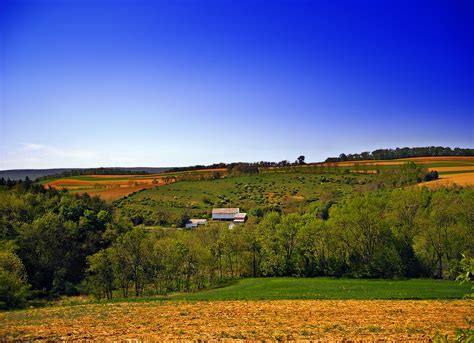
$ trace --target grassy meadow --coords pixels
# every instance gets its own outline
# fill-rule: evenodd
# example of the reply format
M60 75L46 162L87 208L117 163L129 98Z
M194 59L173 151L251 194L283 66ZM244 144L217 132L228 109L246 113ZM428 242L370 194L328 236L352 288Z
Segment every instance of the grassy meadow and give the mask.
M169 299L183 299L197 301L238 300L260 300L305 299L347 300L352 299L365 300L382 299L461 299L471 290L468 284L461 285L457 282L444 280L424 279L396 280L375 279L319 278L295 278L283 277L281 278L256 278L242 279L229 286L194 293L173 296Z

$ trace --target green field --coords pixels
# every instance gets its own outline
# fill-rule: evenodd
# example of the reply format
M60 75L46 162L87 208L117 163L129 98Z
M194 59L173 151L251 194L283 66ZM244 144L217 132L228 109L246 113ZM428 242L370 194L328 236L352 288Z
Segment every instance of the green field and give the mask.
M232 176L215 180L183 181L146 190L117 201L115 205L124 214L129 217L139 214L147 218L156 218L160 215L157 211L170 216L178 216L185 213L192 217L209 217L213 207L239 207L243 211L248 211L252 209L269 207L278 208L286 212L292 212L305 209L313 202L337 199L351 192L356 188L362 186L372 179L374 175L342 174L311 174L299 172L274 172L252 175L246 175Z
M357 299L460 299L470 291L470 286L466 284L462 285L455 281L424 279L398 280L368 279L306 278L257 278L253 279L243 279L230 286L188 294L174 296L172 299L201 300L268 300L291 299L339 299L344 300Z

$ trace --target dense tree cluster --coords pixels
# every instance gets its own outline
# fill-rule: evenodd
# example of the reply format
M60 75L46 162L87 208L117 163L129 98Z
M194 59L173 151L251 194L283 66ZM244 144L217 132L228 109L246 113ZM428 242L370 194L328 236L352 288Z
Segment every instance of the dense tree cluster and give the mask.
M171 168L167 171L171 172L175 172L190 171L208 169L226 169L229 171L243 169L247 169L251 171L248 173L255 173L260 168L268 168L287 167L293 165L304 164L305 156L299 156L296 161L292 163L287 160L283 160L279 162L260 161L258 162L243 162L221 163L214 164L208 165L198 165L187 167L181 167Z
M411 277L428 277L447 278L456 276L462 254L473 256L474 249L474 190L453 188L434 191L417 189L372 192L353 195L336 204L328 203L315 203L311 210L304 213L282 214L275 211L230 230L224 225L213 224L194 230L161 229L148 232L138 226L119 237L112 245L89 258L89 273L85 283L86 289L98 297L111 297L114 290L120 290L121 296L128 296L131 289L136 297L145 294L165 294L169 292L197 290L218 284L229 278L252 276L298 276L303 277L332 276L400 278Z
M116 230L117 224L112 224L112 215L111 208L98 198L92 198L86 195L80 196L74 196L62 191L57 191L53 189L46 189L39 185L25 182L19 182L8 189L0 187L0 245L8 247L1 251L9 251L0 257L0 288L5 286L4 280L10 280L12 285L17 285L18 295L24 294L21 282L27 280L31 287L33 296L49 296L59 294L77 294L77 286L84 277L87 256L93 254L109 244L106 234L107 230ZM5 260L17 266L13 271L4 267ZM2 303L6 306L16 303L11 299Z
M459 148L457 147L453 149L449 147L418 147L408 148L410 147L391 149L378 149L371 152L365 152L353 154L340 154L339 157L332 157L327 159L326 162L352 161L363 160L386 160L406 158L419 157L448 156L474 156L474 149L468 148Z
M124 223L113 215L112 208L101 200L87 196L76 196L28 182L19 182L14 185L0 187L0 306L9 307L20 306L27 296L43 297L84 292L107 298L118 294L123 297L197 290L220 284L230 278L250 276L298 276L302 277L333 276L397 278L412 277L430 277L445 278L455 276L460 268L459 261L462 256L474 256L474 190L470 188L455 188L434 190L411 188L355 193L334 201L315 201L302 212L286 214L270 211L255 212L246 224L229 229L227 224L213 223L195 230L165 229L149 229Z

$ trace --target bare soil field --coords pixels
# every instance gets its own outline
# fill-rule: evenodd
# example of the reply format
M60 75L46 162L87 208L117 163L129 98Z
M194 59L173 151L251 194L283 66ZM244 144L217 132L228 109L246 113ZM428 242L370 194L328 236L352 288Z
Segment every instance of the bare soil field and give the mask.
M163 302L93 304L4 312L0 313L0 339L9 341L14 340L132 340L233 340L296 340L300 341L319 340L385 340L396 341L407 340L426 341L432 339L437 334L453 336L457 327L466 328L465 316L472 316L474 312L474 302L467 300L445 301L438 300L420 301L398 300L282 300L278 301L265 301Z
M147 183L140 183L137 185L132 186L122 185L118 187L110 187L103 190L91 190L79 192L76 193L87 193L91 196L98 196L103 199L108 201L112 201L123 197L143 189L154 188L152 187L158 186L164 184L162 181L157 184ZM74 192L74 189L70 189L70 190Z

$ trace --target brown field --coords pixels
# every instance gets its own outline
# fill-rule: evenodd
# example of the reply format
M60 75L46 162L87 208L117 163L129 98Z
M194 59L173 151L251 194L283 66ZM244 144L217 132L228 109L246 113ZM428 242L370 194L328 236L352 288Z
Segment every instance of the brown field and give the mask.
M99 175L89 176L98 180L85 180L70 178L58 179L45 183L45 186L50 186L57 189L67 189L74 193L82 194L83 193L87 193L92 196L96 195L106 200L115 200L142 189L146 189L165 184L170 181L165 181L163 175L154 174L149 175L129 175L130 179L122 180L101 180L105 178L124 178L124 175Z
M98 196L103 199L108 201L112 201L123 197L143 189L154 188L152 187L158 186L164 184L163 182L158 184L145 183L147 184L140 184L136 186L123 186L111 188L108 188L104 190L99 190L95 191L93 190L78 192L76 193L87 193L91 196Z
M432 188L447 187L456 185L461 186L470 186L474 185L474 172L469 172L469 173L441 175L440 178L434 181L427 182L418 184L418 186Z
M474 302L468 300L446 301L432 300L428 301L352 300L282 300L278 301L226 301L204 302L158 302L134 303L95 304L25 310L0 313L0 337L1 341L24 340L40 340L44 341L67 340L170 340L174 341L205 340L296 340L300 341L317 340L381 340L396 341L407 340L428 341L438 334L453 336L455 329L468 327L463 317L474 315Z
M104 178L120 178L127 177L134 178L153 177L160 177L160 175L158 174L137 174L123 175L117 174L119 175L93 175L94 178L99 178L97 179Z

